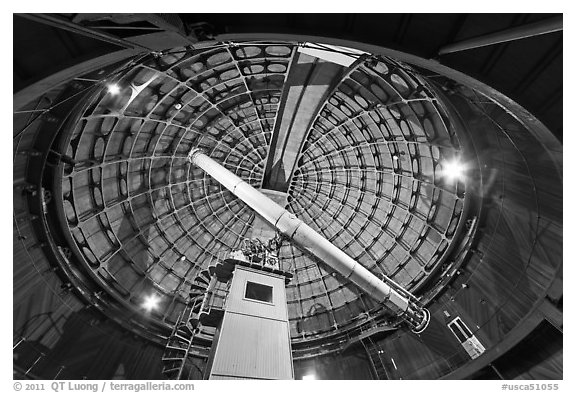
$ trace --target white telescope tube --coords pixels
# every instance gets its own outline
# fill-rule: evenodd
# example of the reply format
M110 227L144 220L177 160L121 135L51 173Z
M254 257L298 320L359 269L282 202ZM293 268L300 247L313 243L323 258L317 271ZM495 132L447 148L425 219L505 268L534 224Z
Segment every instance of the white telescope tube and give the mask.
M362 290L379 302L383 302L387 307L403 318L413 327L413 331L417 333L421 332L427 327L430 316L428 310L417 305L408 297L399 292L380 279L325 238L295 216L215 161L202 152L199 148L193 148L188 157L190 162L203 170L230 191L283 234L291 239L298 245L306 250L355 284Z

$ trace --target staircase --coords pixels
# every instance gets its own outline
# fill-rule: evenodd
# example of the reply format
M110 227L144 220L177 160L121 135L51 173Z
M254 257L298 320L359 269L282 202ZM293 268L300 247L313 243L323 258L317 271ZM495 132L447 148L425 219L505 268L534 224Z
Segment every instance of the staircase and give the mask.
M162 359L163 365L163 374L167 379L172 380L190 379L191 373L196 366L193 365L189 357L194 339L202 339L201 328L198 321L198 317L204 296L211 279L209 271L205 270L199 273L191 286L190 299L183 311L179 316L167 341Z
M184 310L180 315L167 342L162 359L163 365L163 373L166 378L172 380L188 379L192 366L188 360L189 354L194 338L198 331L198 328L192 325L191 320L195 306L201 304L197 301L196 304L188 304Z

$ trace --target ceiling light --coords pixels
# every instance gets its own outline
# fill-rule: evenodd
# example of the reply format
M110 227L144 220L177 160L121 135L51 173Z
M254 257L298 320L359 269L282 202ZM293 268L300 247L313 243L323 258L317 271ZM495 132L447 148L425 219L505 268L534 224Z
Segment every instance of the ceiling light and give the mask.
M316 380L316 376L313 374L307 374L309 375L304 375L302 376L302 380Z
M157 296L155 294L151 294L150 296L145 297L142 306L145 310L149 312L157 308L161 299Z
M120 87L116 84L110 84L107 86L108 92L108 93L112 95L112 96L116 95L120 93Z
M464 173L467 167L457 159L453 160L442 163L442 169L441 173L443 177L450 181L459 180L464 177Z

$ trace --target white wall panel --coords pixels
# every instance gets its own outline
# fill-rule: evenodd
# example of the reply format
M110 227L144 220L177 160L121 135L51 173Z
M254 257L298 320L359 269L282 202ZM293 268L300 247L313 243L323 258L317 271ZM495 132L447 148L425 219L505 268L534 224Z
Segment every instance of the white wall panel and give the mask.
M292 379L292 363L288 329L288 322L268 319L227 312L224 318L220 336L211 373L211 379L217 375L269 379Z

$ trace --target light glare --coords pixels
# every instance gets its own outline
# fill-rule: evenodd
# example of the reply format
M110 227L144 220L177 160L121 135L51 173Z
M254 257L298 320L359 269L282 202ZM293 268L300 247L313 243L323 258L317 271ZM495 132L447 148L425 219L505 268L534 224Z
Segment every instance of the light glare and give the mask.
M316 379L315 375L311 374L306 375L302 376L302 380L314 380Z
M116 84L109 84L107 88L108 88L108 92L113 96L119 94L120 90L120 87Z
M159 304L160 298L155 295L156 294L152 294L149 296L145 297L142 306L145 310L149 312L157 308Z
M463 178L466 169L465 165L461 163L457 160L452 160L454 161L449 161L442 164L442 175L450 181L458 180Z

